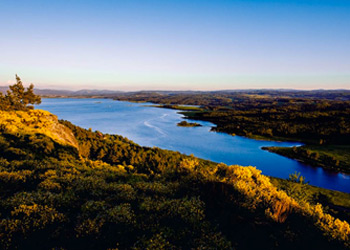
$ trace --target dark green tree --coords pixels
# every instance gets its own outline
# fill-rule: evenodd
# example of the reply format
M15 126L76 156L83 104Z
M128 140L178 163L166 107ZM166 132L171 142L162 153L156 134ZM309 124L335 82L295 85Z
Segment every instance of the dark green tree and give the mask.
M35 94L34 91L34 85L32 84L26 89L25 89L21 80L19 76L17 74L16 76L16 84L9 86L9 89L5 95L0 94L0 109L3 110L24 110L33 109L32 105L41 103L41 97Z

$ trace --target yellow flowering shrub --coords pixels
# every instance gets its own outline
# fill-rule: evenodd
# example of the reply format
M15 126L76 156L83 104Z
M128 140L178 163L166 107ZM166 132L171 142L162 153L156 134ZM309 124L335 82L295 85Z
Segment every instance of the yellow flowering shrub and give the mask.
M62 189L60 184L50 179L45 179L45 180L40 183L39 183L38 187L41 189L52 191L55 191L56 192L61 190Z
M328 236L334 239L337 239L345 242L348 247L350 247L350 226L348 222L339 220L328 214L324 212L321 204L317 204L313 206L309 204L305 204L302 210L303 214L310 217L314 220L316 226L317 226Z
M3 245L6 246L10 244L12 240L12 236L16 234L22 235L22 237L26 237L30 234L38 230L42 230L51 224L63 222L65 219L64 215L60 213L55 209L50 207L36 204L30 205L26 205L22 204L14 208L11 212L11 217L7 219L2 219L0 222L0 239Z
M288 215L294 212L304 215L313 220L315 225L323 231L325 235L329 236L330 238L342 241L348 246L350 247L350 226L348 222L337 219L323 211L321 204L313 205L306 202L299 203L289 196L283 191L277 189L270 181L268 177L261 175L261 171L256 169L255 167L227 166L223 164L219 164L217 170L217 174L223 182L229 183L238 191L246 197L246 204L243 204L252 209L256 209L258 205L266 207L265 214L276 222L284 222L288 217Z
M95 236L95 237L99 234L102 227L105 222L105 220L104 219L96 218L92 219L88 218L89 219L84 220L76 226L75 231L76 231L76 235L78 238L80 237L89 236L91 237Z
M284 192L279 190L274 186L271 183L268 177L261 175L261 171L256 169L255 167L244 167L236 165L234 166L226 166L221 163L218 167L217 172L219 176L223 176L221 180L232 185L235 189L245 196L246 202L244 205L251 209L256 209L260 205L266 206L266 213L269 217L278 222L284 222L288 216L294 209L299 207L298 203Z
M27 178L31 175L32 175L33 171L29 170L18 170L20 171L16 171L8 172L6 171L0 172L0 183L15 183L19 182L21 183L25 182Z

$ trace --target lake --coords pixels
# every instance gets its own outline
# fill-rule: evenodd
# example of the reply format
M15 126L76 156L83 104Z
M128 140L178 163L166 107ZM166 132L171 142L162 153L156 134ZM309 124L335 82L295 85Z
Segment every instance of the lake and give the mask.
M116 101L109 99L84 99L62 98L53 98L51 99L42 99L42 104L36 108L50 111L60 119L69 120L74 124L84 128L98 130L104 133L119 134L143 146L155 147L177 151L187 154L193 154L198 157L216 162L222 162L229 165L255 166L266 175L283 178L288 178L289 174L299 171L312 185L345 192L350 192L350 176L345 174L330 172L320 168L312 167L276 154L261 150L262 146L296 146L301 144L294 142L280 142L249 139L241 136L232 136L224 133L210 132L213 123L198 121L203 127L177 127L177 123L183 120L182 115L175 110L152 107L146 106L150 103L136 103Z

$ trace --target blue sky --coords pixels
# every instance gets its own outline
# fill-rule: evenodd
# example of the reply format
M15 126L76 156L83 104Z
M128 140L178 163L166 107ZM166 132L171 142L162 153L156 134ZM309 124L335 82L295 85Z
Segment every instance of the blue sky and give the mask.
M77 89L88 88L126 90L153 89L197 89L201 90L222 89L270 88L318 89L350 88L350 1L328 1L322 0L296 1L233 1L205 1L178 0L144 1L92 1L86 0L62 1L17 1L0 0L0 85L6 85L13 82L16 72L26 83L32 82L39 88Z

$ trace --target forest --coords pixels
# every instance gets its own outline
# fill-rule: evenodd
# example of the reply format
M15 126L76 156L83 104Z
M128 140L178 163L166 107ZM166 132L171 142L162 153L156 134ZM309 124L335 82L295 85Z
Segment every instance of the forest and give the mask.
M114 98L123 101L142 101L162 104L158 107L178 109L187 119L209 121L216 125L211 129L214 131L260 139L287 141L298 141L307 145L297 149L283 149L269 148L268 150L296 159L302 160L312 165L319 166L335 171L350 173L350 160L347 153L350 149L350 96L347 92L335 91L292 91L267 91L212 92L182 93L143 92L119 94ZM181 106L182 105L196 105L195 107ZM326 151L327 147L333 150Z
M350 249L349 194L310 187L301 175L296 173L291 175L289 180L280 180L267 177L254 167L230 166L206 161L190 156L157 148L142 147L123 137L80 128L67 121L58 120L56 116L46 111L32 109L25 105L6 106L0 113L0 249L257 249ZM20 95L19 101L27 96Z

